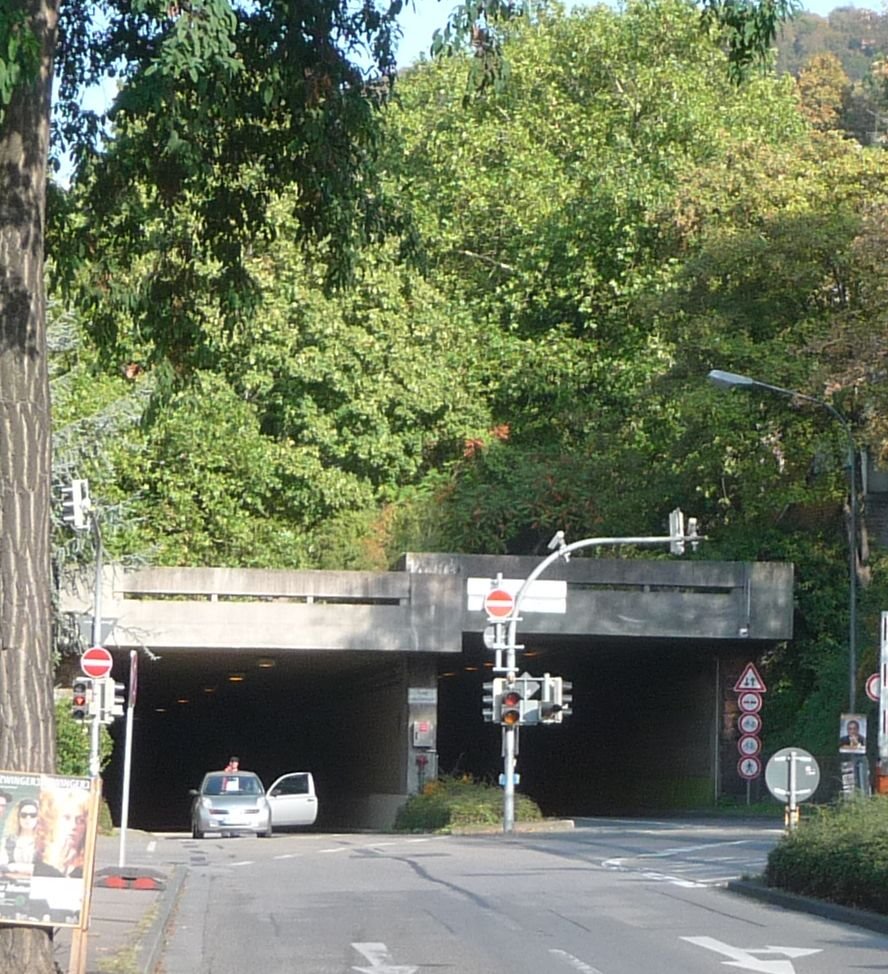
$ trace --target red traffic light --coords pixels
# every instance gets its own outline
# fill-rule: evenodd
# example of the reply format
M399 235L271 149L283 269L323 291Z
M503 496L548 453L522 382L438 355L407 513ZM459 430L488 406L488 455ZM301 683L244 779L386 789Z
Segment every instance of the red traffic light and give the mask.
M509 726L519 724L521 717L521 696L519 692L515 690L510 690L503 694L501 700L501 719L502 723Z

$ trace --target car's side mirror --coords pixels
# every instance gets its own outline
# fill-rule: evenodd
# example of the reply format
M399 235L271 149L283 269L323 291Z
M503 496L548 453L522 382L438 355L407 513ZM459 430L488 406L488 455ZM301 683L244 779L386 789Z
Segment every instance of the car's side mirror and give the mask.
M280 788L276 788L269 792L269 796L272 797L278 796L281 792Z
M200 794L198 789L197 789L191 788L193 789L189 789L188 794L193 797L197 797Z

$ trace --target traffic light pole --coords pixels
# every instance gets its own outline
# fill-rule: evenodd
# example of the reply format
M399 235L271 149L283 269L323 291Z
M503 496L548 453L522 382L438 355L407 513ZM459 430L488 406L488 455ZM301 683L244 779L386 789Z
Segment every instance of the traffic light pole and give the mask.
M101 628L103 560L102 540L99 523L95 510L91 509L89 513L91 527L93 534L95 558L95 573L92 636L92 646L102 646L102 635ZM90 738L89 774L92 779L98 778L100 773L100 741L101 721L97 715L91 722Z
M683 552L685 541L695 546L700 539L692 528L690 535L685 535L683 525L683 515L675 519L677 533L663 536L586 538L570 544L564 543L563 533L559 532L552 541L556 549L548 556L530 573L517 592L511 613L504 621L508 624L506 659L507 678L510 683L514 682L517 676L516 651L517 624L520 619L520 607L532 584L545 572L548 567L560 559L569 560L570 554L575 551L594 546L617 545L652 546L670 544L677 553ZM509 833L514 831L515 785L515 765L517 726L503 726L504 790L503 817L503 832ZM670 528L674 521L670 516Z

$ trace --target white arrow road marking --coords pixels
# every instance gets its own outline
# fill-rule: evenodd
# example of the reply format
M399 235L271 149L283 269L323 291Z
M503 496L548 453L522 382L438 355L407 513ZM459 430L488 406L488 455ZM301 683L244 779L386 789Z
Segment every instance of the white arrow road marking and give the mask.
M587 964L578 958L561 949L549 949L550 953L562 959L570 966L582 974L603 974L600 970L592 966Z
M384 943L374 942L352 943L351 945L358 953L362 954L369 963L370 967L354 966L350 969L361 974L416 974L418 968L414 966L396 965L391 962L390 952Z
M796 974L791 960L770 960L760 959L754 954L782 954L787 957L798 957L821 952L819 949L773 947L745 949L736 948L710 937L681 937L685 941L732 958L722 964L761 974Z

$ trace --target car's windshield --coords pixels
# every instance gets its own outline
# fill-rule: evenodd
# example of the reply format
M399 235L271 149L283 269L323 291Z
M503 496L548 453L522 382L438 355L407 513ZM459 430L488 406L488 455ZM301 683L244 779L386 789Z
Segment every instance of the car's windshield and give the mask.
M257 795L263 793L262 785L254 775L234 774L220 774L205 779L202 791L205 795L214 796L224 794L238 794Z

